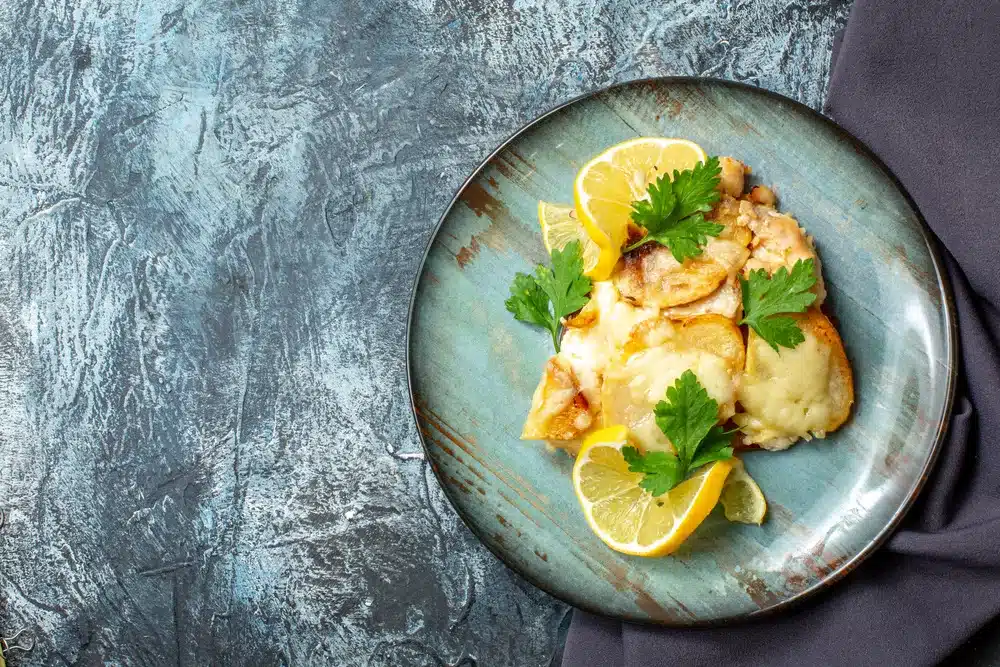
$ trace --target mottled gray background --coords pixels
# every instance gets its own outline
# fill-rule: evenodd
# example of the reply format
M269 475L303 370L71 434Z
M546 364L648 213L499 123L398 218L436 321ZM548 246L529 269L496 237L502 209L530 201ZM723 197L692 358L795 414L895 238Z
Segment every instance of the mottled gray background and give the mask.
M408 406L404 362L405 313L412 279L436 219L467 174L508 134L555 103L613 82L657 74L705 74L751 82L819 107L824 99L832 37L848 17L849 0L554 0L505 3L437 0L343 2L312 0L10 0L0 5L0 374L0 502L10 513L0 537L0 631L26 627L38 645L20 664L123 664L548 665L558 661L569 610L509 572L476 542L444 500L424 460Z

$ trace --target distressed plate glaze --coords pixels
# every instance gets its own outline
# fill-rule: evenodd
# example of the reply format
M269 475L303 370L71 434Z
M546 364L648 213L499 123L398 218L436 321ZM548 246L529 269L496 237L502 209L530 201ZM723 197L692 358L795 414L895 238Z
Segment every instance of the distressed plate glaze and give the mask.
M950 292L923 220L891 174L866 148L830 121L796 102L746 86L713 80L663 79L626 84L571 102L526 127L490 157L461 190L442 219L415 285L410 315L408 358L413 407L430 463L454 508L489 549L535 585L578 607L618 618L678 625L704 624L751 616L779 608L839 579L885 539L914 499L934 461L950 411L955 373L955 334ZM776 185L782 209L792 212L816 239L830 296L829 303L855 370L857 402L851 422L830 437L778 453L754 452L745 456L746 465L769 499L769 520L760 528L729 524L716 510L674 557L636 559L610 551L591 533L577 505L570 482L571 458L517 438L551 345L546 333L514 321L503 306L513 275L546 260L536 218L537 200L571 201L573 176L587 159L612 144L642 134L693 138L711 154L734 155L753 166L755 181Z

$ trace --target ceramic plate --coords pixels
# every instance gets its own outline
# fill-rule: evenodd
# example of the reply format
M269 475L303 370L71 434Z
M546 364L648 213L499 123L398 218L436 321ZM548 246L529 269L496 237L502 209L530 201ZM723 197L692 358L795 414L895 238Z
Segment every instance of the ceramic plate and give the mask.
M915 205L888 170L867 148L833 123L800 103L747 86L705 79L660 79L620 85L570 102L528 125L500 148L469 178L441 220L415 284L410 314L408 360L413 407L429 461L454 508L484 544L514 570L545 591L580 608L617 618L677 625L708 624L771 612L831 584L859 563L887 537L913 501L934 462L950 412L956 361L953 305L937 253ZM769 518L762 527L729 524L717 509L674 556L657 559L632 558L609 550L591 533L577 504L570 480L572 461L566 454L518 438L533 392L552 347L547 332L516 322L503 306L514 274L546 261L536 215L537 201L571 202L574 174L589 158L617 142L644 135L689 137L711 154L732 155L753 166L753 181L776 185L781 209L792 212L816 239L829 292L828 310L836 319L855 372L856 404L850 423L826 439L802 443L782 453L752 452L743 458L769 501Z

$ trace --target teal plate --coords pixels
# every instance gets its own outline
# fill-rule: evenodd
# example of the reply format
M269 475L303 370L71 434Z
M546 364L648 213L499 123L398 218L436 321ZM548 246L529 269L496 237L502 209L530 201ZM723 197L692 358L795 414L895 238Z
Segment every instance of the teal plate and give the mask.
M428 459L452 505L480 540L510 567L543 590L577 607L616 618L673 625L702 625L755 616L784 607L839 580L886 539L916 497L935 460L950 413L956 369L956 336L951 292L931 236L914 204L882 162L843 129L805 106L772 93L735 83L701 79L658 79L623 84L567 103L525 127L494 153L464 185L441 220L416 281L410 312L408 358L411 400ZM793 213L817 241L829 294L827 310L834 316L855 372L856 402L851 421L827 439L803 443L781 453L751 452L744 460L769 501L769 518L762 527L729 524L717 509L674 556L656 559L629 557L609 550L591 533L575 499L570 478L572 459L539 443L519 440L519 433L552 343L545 332L516 322L503 307L513 275L547 261L536 218L537 201L571 202L574 174L589 158L617 142L643 135L677 136L696 140L709 154L732 155L752 166L755 181L776 185L781 209Z

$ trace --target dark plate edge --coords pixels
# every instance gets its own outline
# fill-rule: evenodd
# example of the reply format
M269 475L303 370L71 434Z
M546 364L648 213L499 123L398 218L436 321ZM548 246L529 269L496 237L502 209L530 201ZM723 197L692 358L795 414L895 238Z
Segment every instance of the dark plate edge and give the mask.
M673 627L715 627L761 619L798 605L842 580L889 539L919 496L936 464L952 417L956 389L959 358L959 341L953 291L935 237L914 200L895 174L870 147L832 119L802 103L778 93L745 83L713 77L683 76L641 78L617 83L581 94L546 111L513 132L478 165L458 189L434 227L416 271L411 290L406 322L405 345L406 374L411 413L428 465L432 459L417 413L412 374L412 326L417 294L426 261L443 224L462 193L493 159L519 136L552 115L582 100L624 87L646 84L709 84L730 87L757 93L789 105L820 121L853 143L892 181L916 215L922 236L932 259L939 287L944 295L943 305L948 321L947 333L949 374L944 411L930 454L906 497L885 527L857 554L812 586L765 609L724 617L686 621L661 620L635 616L612 616L583 602L570 600L554 593L543 583L524 573L512 560L489 544L462 512L436 466L431 468L449 504L465 525L482 544L514 573L557 600L596 616L643 625Z

